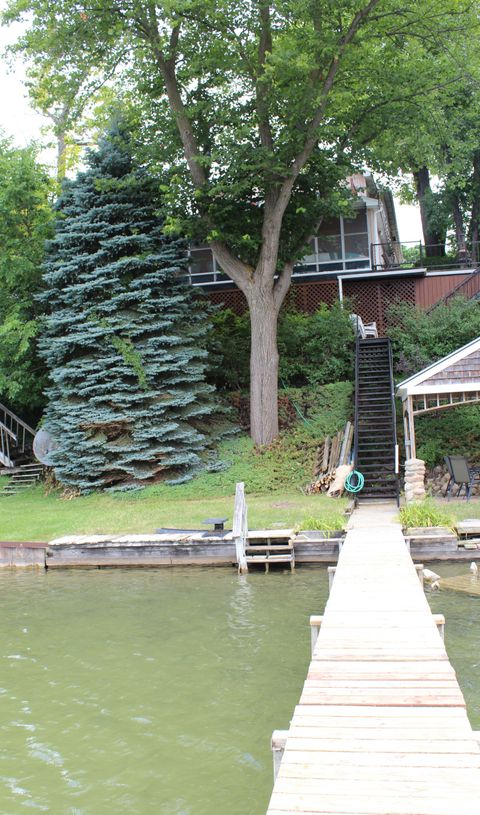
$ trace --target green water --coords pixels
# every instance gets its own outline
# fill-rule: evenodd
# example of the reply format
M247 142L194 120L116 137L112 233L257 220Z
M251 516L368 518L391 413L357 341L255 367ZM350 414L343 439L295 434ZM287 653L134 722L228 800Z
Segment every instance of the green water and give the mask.
M66 815L264 815L273 785L269 738L274 728L286 728L304 682L310 651L309 614L323 611L327 594L326 572L320 569L299 569L296 574L253 574L241 578L228 569L191 569L31 573L0 572L0 814L13 815L37 811ZM480 730L480 599L443 592L431 595L433 609L447 615L447 645L469 705L472 724ZM469 566L439 567L437 571L458 573Z

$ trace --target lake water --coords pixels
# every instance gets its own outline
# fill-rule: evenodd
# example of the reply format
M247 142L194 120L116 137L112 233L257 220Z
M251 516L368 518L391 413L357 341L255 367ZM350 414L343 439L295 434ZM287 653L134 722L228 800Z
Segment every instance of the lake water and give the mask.
M310 653L309 614L322 612L327 598L326 570L300 568L296 573L251 574L241 578L228 569L193 569L32 572L0 572L0 814L13 815L37 811L65 815L264 815L272 789L271 731L287 727L304 681ZM447 646L469 705L472 724L480 730L480 599L443 592L432 595L432 609L447 614ZM439 566L439 572L459 573L469 565Z

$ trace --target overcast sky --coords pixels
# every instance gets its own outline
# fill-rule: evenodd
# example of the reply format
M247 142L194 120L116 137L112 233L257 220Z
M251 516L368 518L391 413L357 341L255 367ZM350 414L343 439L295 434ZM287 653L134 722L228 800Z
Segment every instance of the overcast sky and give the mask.
M0 128L4 131L5 135L13 138L16 145L24 146L33 140L45 142L46 138L41 132L42 126L48 125L48 121L29 106L27 99L27 94L24 85L24 71L21 62L17 61L13 68L8 66L6 61L1 55L0 60L0 82L1 94L0 117ZM413 206L401 205L396 201L396 211L400 237L401 241L417 241L421 239L421 226L418 208ZM18 25L7 29L0 26L0 54L3 54L5 48L10 42L14 41L19 31ZM43 161L54 164L54 150L44 150L41 155ZM5 0L0 0L0 11L5 7Z

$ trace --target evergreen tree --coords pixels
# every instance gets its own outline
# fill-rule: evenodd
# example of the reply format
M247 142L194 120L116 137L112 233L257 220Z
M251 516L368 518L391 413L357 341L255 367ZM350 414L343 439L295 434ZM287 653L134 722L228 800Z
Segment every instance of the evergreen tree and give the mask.
M128 136L121 124L114 125L97 150L88 154L87 169L65 185L58 203L55 237L49 244L44 276L46 317L41 352L49 368L51 381L44 424L59 445L51 458L58 480L86 492L94 488L126 488L164 478L183 481L198 466L207 440L200 428L211 413L210 386L205 383L206 354L203 343L209 327L204 304L196 298L193 289L181 281L186 262L185 242L163 234L162 223L155 210L155 184L144 171L134 169Z

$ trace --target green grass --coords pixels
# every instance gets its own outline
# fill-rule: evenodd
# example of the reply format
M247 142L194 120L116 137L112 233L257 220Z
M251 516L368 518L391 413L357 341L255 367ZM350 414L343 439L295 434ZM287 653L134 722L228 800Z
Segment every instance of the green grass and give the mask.
M319 525L325 522L325 529L338 529L347 500L329 499L326 495L304 495L301 490L311 479L315 445L293 435L285 435L269 448L257 452L248 437L240 436L222 445L221 460L231 463L228 468L217 472L205 472L189 482L175 486L160 484L132 493L96 493L67 500L58 492L45 493L43 486L35 487L16 496L0 497L0 540L30 540L47 541L57 537L74 534L152 533L158 527L202 528L201 521L209 517L228 517L231 524L236 481L244 481L247 496L249 528L306 526L303 522L306 517L314 518Z
M228 517L231 523L233 512L234 488L232 483L229 495L194 497L179 497L180 487L171 490L170 495L147 494L114 495L101 493L65 500L54 494L46 496L41 485L16 496L0 497L0 536L2 540L45 541L71 534L151 533L158 527L202 528L202 520L209 517ZM325 513L327 529L332 515L332 502L335 500L335 508L344 507L347 502L317 495L303 495L299 492L276 492L269 494L251 494L247 496L249 528L300 526L304 517L313 515L318 519Z

